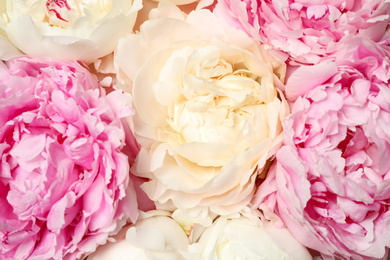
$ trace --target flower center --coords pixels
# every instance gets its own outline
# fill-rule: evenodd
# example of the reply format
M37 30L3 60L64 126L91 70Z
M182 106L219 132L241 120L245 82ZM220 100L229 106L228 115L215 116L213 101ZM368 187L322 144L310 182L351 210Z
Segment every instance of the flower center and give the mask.
M54 13L57 18L63 21L68 22L69 22L68 20L64 19L61 15L61 9L65 8L64 7L68 10L71 10L71 8L67 2L66 0L48 0L46 4L46 7L49 13Z
M346 159L345 171L348 176L360 178L363 174L369 179L375 183L377 181L369 178L375 177L371 174L372 170L377 171L376 165L378 165L379 161L378 146L374 143L370 142L365 135L363 130L358 126L355 131L348 130L346 139L342 142L338 146L343 153L342 156Z
M93 24L97 22L101 19L111 10L112 4L112 0L98 0L100 1L92 0L47 0L45 6L45 15L44 22L48 22L50 26L55 27L66 28L71 27L80 17L85 17L84 22ZM36 18L39 20L40 16Z
M176 102L174 107L175 111L170 123L173 128L177 130L187 142L191 142L206 143L215 142L227 144L231 144L234 151L237 148L238 152L246 149L255 143L259 142L268 136L268 123L266 115L267 111L264 94L258 78L249 71L245 69L240 69L236 70L227 62L223 58L215 59L214 64L209 60L202 62L211 66L199 66L196 76L192 75L188 75L189 78L194 77L206 86L198 92L198 96L193 96L189 95ZM255 130L255 129L264 129L264 131ZM200 87L194 87L194 89L200 89Z

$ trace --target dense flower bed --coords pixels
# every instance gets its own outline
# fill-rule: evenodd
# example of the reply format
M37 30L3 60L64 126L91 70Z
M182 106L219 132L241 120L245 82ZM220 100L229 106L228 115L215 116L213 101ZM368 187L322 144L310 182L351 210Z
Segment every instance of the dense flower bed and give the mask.
M388 259L390 244L390 2L385 0L346 1L222 0L104 0L3 0L0 4L0 259L82 259L95 260L118 259L357 259Z

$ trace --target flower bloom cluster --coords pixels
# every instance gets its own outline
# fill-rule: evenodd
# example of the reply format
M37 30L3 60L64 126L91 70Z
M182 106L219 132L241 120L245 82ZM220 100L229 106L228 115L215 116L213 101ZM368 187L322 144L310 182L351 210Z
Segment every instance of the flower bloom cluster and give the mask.
M198 260L227 259L350 260L389 260L390 241L390 0L61 0L0 0L0 259L40 260L173 259Z
M266 0L262 1L250 0L219 0L213 12L226 19L232 25L243 30L256 39L271 45L275 48L287 53L290 59L301 63L316 64L323 58L336 51L338 43L351 36L358 35L379 42L385 40L384 36L390 21L390 3L385 0L333 1L329 0L319 1L303 1L299 0L287 1L276 1Z
M340 51L337 61L325 64L322 69L322 82L300 86L295 82L289 85L291 99L297 98L293 106L291 114L284 122L284 145L276 154L277 161L270 171L269 176L259 189L256 200L259 206L270 218L274 218L276 213L293 233L301 243L320 252L325 260L336 256L341 259L381 259L386 257L390 241L389 235L390 207L390 134L389 130L390 116L390 92L388 84L390 77L390 49L378 47L375 43L356 37ZM301 67L292 78L304 74L314 73L315 67Z
M94 251L97 245L105 243L109 234L116 233L129 220L135 221L137 216L137 204L133 186L129 178L129 163L126 155L121 152L124 142L124 133L120 119L133 113L127 105L128 97L120 91L114 91L107 95L100 89L96 78L85 68L77 62L58 62L21 57L0 64L0 161L1 165L0 178L0 232L1 242L0 247L1 259L75 259L85 253Z

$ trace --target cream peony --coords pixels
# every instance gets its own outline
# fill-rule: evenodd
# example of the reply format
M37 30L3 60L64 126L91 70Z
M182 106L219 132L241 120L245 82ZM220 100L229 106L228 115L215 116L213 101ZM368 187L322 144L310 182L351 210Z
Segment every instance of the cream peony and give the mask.
M185 260L184 256L188 250L189 242L184 230L171 218L166 214L164 215L148 216L128 228L120 231L125 234L115 240L104 245L98 248L92 255L88 256L88 260L105 260L109 259L132 260L163 259ZM157 212L158 214L162 214L161 212Z
M278 228L274 226L272 222L261 221L254 216L250 216L236 214L236 216L226 217L220 217L208 228L204 232L197 243L190 245L189 250L189 255L188 259L214 260L221 259L227 260L240 259L249 259L264 260L268 259L289 260L308 260L313 259L307 249L298 242L286 228Z
M158 9L151 12L151 19L142 25L138 35L130 35L120 40L115 60L119 68L134 84L126 90L133 93L133 101L136 114L133 124L140 150L133 170L140 176L151 179L142 186L148 196L157 203L159 207L171 210L178 209L206 208L217 214L227 214L238 211L249 202L254 192L256 179L281 143L281 123L289 109L283 95L275 86L282 86L285 73L285 64L268 54L269 48L265 46L259 46L245 34L227 25L207 10L201 10L190 13L187 18L172 4L166 2L160 4Z
M57 59L74 60L81 60L88 63L113 51L116 46L118 39L131 31L135 22L138 10L142 8L142 0L105 0L101 1L89 0L5 0L0 6L0 30L15 46L28 55L36 57L49 57Z

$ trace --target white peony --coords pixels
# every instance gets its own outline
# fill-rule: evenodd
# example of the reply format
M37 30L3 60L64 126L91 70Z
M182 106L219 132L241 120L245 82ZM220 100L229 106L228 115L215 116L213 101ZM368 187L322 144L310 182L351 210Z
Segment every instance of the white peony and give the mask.
M80 60L89 63L112 52L115 48L119 38L132 31L138 12L142 7L142 0L104 0L100 1L92 0L1 0L5 1L0 5L0 32L19 49L28 55L36 57L49 57L57 59L74 60Z
M246 259L259 260L277 259L280 260L308 260L312 258L308 250L297 241L286 228L277 228L270 222L263 222L258 219L257 220L252 216L239 215L231 217L222 216L215 221L212 226L206 229L200 238L198 242L189 246L189 254L188 259L215 260L219 259L230 260Z
M121 231L126 232L123 239L118 239L113 242L108 242L104 245L99 247L94 253L88 256L88 260L106 260L110 259L131 260L150 260L157 259L178 260L185 259L184 256L188 250L189 242L184 230L171 218L167 215L157 215L153 216L150 216L139 221L134 225L131 226L126 230Z
M142 187L151 199L157 202L159 208L171 210L180 209L206 208L217 214L228 214L238 211L250 201L254 192L256 179L280 145L282 132L281 123L288 111L288 106L277 86L282 86L285 72L285 64L268 54L269 50L268 46L260 46L242 32L230 27L207 10L194 11L186 17L178 8L166 2L160 4L157 10L152 10L151 19L142 25L139 34L128 36L120 40L115 58L120 74L125 75L134 83L125 90L132 92L135 111L134 130L141 149L135 164L134 170L139 176L151 179Z

